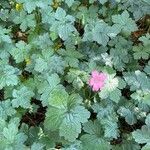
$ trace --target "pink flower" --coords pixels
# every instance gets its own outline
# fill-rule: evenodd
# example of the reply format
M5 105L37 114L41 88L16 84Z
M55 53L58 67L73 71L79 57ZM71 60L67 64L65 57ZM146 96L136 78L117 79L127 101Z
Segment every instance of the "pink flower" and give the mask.
M107 78L106 74L102 73L99 73L99 72L95 70L96 71L92 71L92 73L91 77L89 81L89 85L91 86L93 91L98 91L102 89L104 87L105 81Z

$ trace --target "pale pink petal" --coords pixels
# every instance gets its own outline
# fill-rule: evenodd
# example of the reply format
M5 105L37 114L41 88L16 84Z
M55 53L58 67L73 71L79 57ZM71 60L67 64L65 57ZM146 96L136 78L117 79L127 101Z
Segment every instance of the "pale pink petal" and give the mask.
M107 76L106 74L102 73L101 74L100 72L99 77L101 80L106 80Z
M93 78L92 77L89 81L89 85L92 86L96 83L95 82Z
M98 91L100 90L104 87L105 83L106 78L107 80L107 75L104 73L99 73L99 72L95 70L93 72L92 70L92 74L91 77L89 81L89 85L91 86L93 91Z
M99 81L98 83L96 83L92 86L95 86L100 87Z
M93 71L92 72L92 77L94 78L99 76L99 72L95 70Z
M99 85L94 85L92 89L94 90L92 91L98 91L99 89Z

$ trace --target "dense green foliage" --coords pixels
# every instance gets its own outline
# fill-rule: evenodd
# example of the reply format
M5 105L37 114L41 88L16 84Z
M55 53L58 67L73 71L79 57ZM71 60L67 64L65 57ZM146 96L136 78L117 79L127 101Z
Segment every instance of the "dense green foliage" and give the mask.
M150 0L1 0L0 3L0 150L53 150L57 149L68 150L150 150L150 46ZM98 70L107 74L107 79L103 88L97 92L92 91L88 83L92 70Z

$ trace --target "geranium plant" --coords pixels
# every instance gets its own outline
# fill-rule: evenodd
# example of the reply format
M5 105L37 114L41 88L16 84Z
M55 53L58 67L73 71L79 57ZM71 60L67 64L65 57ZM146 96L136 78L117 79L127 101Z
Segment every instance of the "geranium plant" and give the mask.
M150 150L150 46L150 0L47 0L1 0L0 3L0 150L95 150Z

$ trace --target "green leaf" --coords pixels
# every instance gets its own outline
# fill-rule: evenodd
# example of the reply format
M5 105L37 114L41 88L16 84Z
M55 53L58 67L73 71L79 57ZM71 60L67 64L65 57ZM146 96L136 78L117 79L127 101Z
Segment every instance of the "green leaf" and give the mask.
M7 9L1 9L0 12L2 15L0 15L0 18L2 21L6 21L9 16L9 10ZM1 5L5 5L6 4L2 4L3 2L2 3L1 1ZM6 1L5 0L5 2L6 2Z
M35 58L35 63L34 70L39 72L42 73L46 73L48 72L54 74L52 73L56 73L63 74L64 72L64 70L66 66L66 64L62 57L55 54L53 56L53 51L49 52L47 52L51 50L45 50L45 52L43 52L43 56Z
M64 89L64 87L60 84L58 83L60 83L60 79L58 75L56 74L51 74L51 75L50 77L47 73L44 78L39 78L37 82L40 84L37 85L39 90L38 92L41 94L42 94L41 97L41 99L43 106L47 106L49 102L51 92L56 89Z
M149 60L148 65L145 66L144 70L149 76L150 74L150 62Z
M73 16L69 15L67 15L65 10L59 7L58 7L54 15L55 19L54 23L53 21L51 28L50 26L50 31L51 31L58 34L62 40L66 40L72 35L73 35L74 32L77 32L76 29L73 24L75 22L75 18Z
M59 35L61 39L66 40L70 37L68 36L71 36L73 31L75 31L75 29L73 25L69 24L64 24L66 25L60 25L58 28L58 35Z
M31 145L31 150L43 150L44 146L43 144L39 143L33 143L32 147Z
M45 60L41 58L39 58L35 60L35 65L34 70L41 73L49 68L48 67L48 66Z
M104 133L104 137L106 138L110 138L114 139L112 138L117 139L119 135L119 133L118 126L116 122L113 121L115 120L111 120L107 119L107 121L105 118L105 121L102 121L105 129Z
M59 54L65 57L66 58L64 58L66 63L71 67L76 67L74 68L78 67L79 63L79 59L83 58L83 55L79 52L74 49L67 49L66 51L62 49L58 50Z
M140 58L145 59L147 60L148 59L150 54L149 47L150 46L146 46L138 45L140 46L135 46L133 47L134 55L133 54L135 60L136 59L142 59Z
M28 88L24 86L25 87L22 87L18 90L14 89L13 92L13 96L12 105L13 107L17 107L17 109L20 105L22 108L30 108L31 106L30 101L31 103L31 99L34 95L34 93L28 89Z
M101 103L95 103L92 107L93 110L96 114L97 112L97 119L100 120L104 120L105 121L106 117L109 121L110 118L116 118L116 113L114 109L114 105L113 107L112 102L111 104L106 101L101 101ZM117 121L116 119L115 121Z
M133 132L132 131L132 135L136 142L140 144L146 144L144 143L148 144L144 147L146 148L150 143L150 115L147 116L145 121L146 125L143 125L141 129L138 129Z
M1 102L0 103L0 118L1 118L6 120L8 116L13 116L16 112L16 110L12 107L11 102L9 99Z
M2 130L0 136L1 136L0 141L0 149L5 149L14 150L21 149L19 150L24 150L25 148L24 142L26 141L27 137L25 134L19 131L18 132L19 121L21 121L17 118L14 118L14 119L9 122L10 123L5 123L5 126L2 127Z
M75 0L65 0L65 3L70 7L73 5L74 1Z
M33 44L36 45L37 48L40 48L44 51L45 50L45 52L47 51L45 49L47 49L51 48L49 47L53 45L53 42L52 42L48 33L46 33L41 35L40 35L33 40Z
M60 79L58 75L56 74L52 74L52 75L47 77L47 80L49 84L51 89L55 88L60 82Z
M101 149L105 150L109 150L111 149L110 145L103 137L103 131L101 127L101 123L100 125L99 121L95 120L97 121L91 122L93 121L90 121L84 124L83 128L86 133L87 134L82 135L80 139L81 139L83 145L83 149L86 150L92 150L90 149L96 150Z
M132 32L137 30L137 26L135 22L135 21L132 20L129 15L128 11L125 10L121 15L113 15L112 18L113 23L115 23L115 25L119 27L120 29L121 27L122 32L124 32L130 34Z
M122 95L120 90L118 89L116 89L112 91L109 95L110 99L117 103L119 102L121 95Z
M82 150L82 148L81 141L77 140L75 142L70 144L69 142L69 146L67 145L68 146L64 146L66 147L61 149L63 150Z
M143 144L146 143L150 143L150 136L149 127L147 126L142 126L141 130L139 129L138 129L132 133L133 137L137 143Z
M48 7L40 10L42 18L42 23L46 23L51 24L55 21L54 14L53 10L52 12L53 8L52 7Z
M53 107L49 107L46 113L46 118L44 122L44 126L47 130L48 129L52 131L54 131L58 130L64 118L64 115L66 111L66 109L60 109Z
M87 73L86 72L74 69L70 69L66 77L66 79L68 83L72 83L74 88L75 88L79 90L86 84L83 83L86 83L89 77Z
M146 75L145 73L138 70L134 71L136 72L125 72L124 74L124 78L127 83L130 87L131 90L133 91L137 89L141 90L139 89L141 89L146 92L149 92L150 88L150 80Z
M65 107L67 104L67 100L69 95L68 94L64 89L63 90L61 86L60 88L57 88L53 90L52 91L49 96L48 103L49 101L49 105L60 108L61 107Z
M104 23L100 24L96 24L95 28L93 30L93 40L99 42L97 43L104 45L102 46L106 46L109 40L109 38L107 34L107 28L106 24L102 24Z
M108 1L109 0L98 0L102 5Z
M87 24L85 27L85 31L83 39L85 41L95 41L100 44L104 46L104 48L107 44L109 40L109 38L111 38L115 37L118 33L117 29L116 31L117 28L112 27L105 23L106 22L100 21L102 22L96 22L93 24Z
M129 109L124 107L120 107L118 111L117 112L123 117L125 117L126 122L130 125L132 125L136 123L137 121L135 114Z
M111 102L110 104L108 101L102 101L99 103L95 103L92 107L93 110L96 114L97 112L97 118L100 122L104 130L104 136L105 138L114 139L112 138L116 139L119 135L118 124L117 125L118 119L118 117L114 109L114 107Z
M17 2L22 3L23 3L23 6L25 10L27 10L28 13L31 13L34 9L35 11L36 7L38 7L44 9L49 5L52 4L52 0L36 0L32 1L24 0L17 0Z
M139 150L142 148L134 141L129 139L127 140L123 140L123 142L119 144L113 146L112 150Z
M9 30L5 28L2 28L0 25L0 45L2 42L11 43L12 42L10 36L8 35L10 31L11 30Z
M150 45L150 34L148 32L146 35L139 38L140 41L142 42L144 46L146 46Z
M64 136L66 140L73 142L78 136L80 132L81 134L81 123L84 123L88 121L87 119L89 118L90 114L83 106L77 106L73 109L71 109L71 112L67 113L64 118L62 123L59 129L60 129L60 136Z
M143 99L143 103L148 104L150 107L150 94L145 94L147 95L144 95Z
M146 144L143 148L142 146L142 150L149 150L150 148L150 144Z
M116 48L111 48L110 51L110 55L112 59L112 64L114 65L115 69L119 70L120 71L124 70L125 66L126 68L125 63L126 65L129 61L129 56L127 48L124 48L121 44L120 46L119 44L114 47ZM118 42L120 42L119 40Z
M28 14L24 11L21 11L19 15L20 16L16 16L13 21L14 21L15 24L20 24L20 28L23 32L27 30L28 26L30 28L34 28L36 25L35 18L34 14Z
M131 97L132 98L136 100L138 100L139 104L140 102L150 105L150 92L148 91L137 90L137 91L132 94Z
M98 15L98 7L96 5L92 5L88 8L85 6L83 6L79 7L79 12L77 14L77 18L82 20L82 23L81 21L82 25L86 25L89 21L90 23L90 20L96 20L96 19Z
M68 99L66 99L67 103L67 106L61 107L49 107L49 108L46 114L45 126L47 129L54 130L59 130L60 137L61 136L62 136L67 140L71 142L75 141L75 140L81 132L81 124L87 122L87 120L90 116L90 113L82 106L80 106L81 100L81 99L77 94L73 94L68 97Z
M6 86L11 86L9 85L13 86L18 84L18 75L17 77L18 73L18 69L6 64L0 64L0 89L1 89Z
M17 64L18 63L23 62L25 59L29 57L29 52L31 48L31 46L26 44L24 41L18 41L20 42L16 43L16 47L13 49L12 50L10 53L11 53L11 54L14 58Z
M50 72L53 73L58 73L63 74L65 66L65 63L61 56L53 55L50 59L48 64Z
M64 9L60 7L58 7L55 13L55 17L57 20L62 21L64 18L65 20L66 14L66 13Z
M108 73L107 78L107 80L104 87L103 87L99 93L100 98L104 99L108 98L113 101L117 103L119 102L121 96L121 92L119 88L119 80L116 78L114 78L114 75L109 75Z

